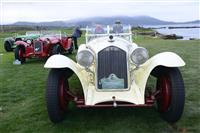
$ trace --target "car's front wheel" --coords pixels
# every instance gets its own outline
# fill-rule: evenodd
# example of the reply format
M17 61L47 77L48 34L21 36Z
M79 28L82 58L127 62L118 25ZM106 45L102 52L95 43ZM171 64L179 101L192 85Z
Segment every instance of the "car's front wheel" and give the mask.
M180 72L178 68L173 68L161 67L158 74L157 75L157 84L156 88L159 92L157 99L157 107L158 111L161 115L162 118L168 122L173 123L179 120L183 112L184 107L185 95L184 84L181 73Z
M24 56L25 52L25 48L22 46L17 46L15 49L15 59L19 60L20 61L22 62L20 63L24 63L25 61L25 57Z
M46 97L47 109L50 120L54 123L57 123L62 121L63 120L67 110L67 108L69 101L67 96L67 92L69 88L68 81L67 79L69 74L65 69L51 69L51 70L48 77L46 91Z
M54 45L52 51L52 55L58 54L62 54L62 48L59 44L55 44L57 45Z

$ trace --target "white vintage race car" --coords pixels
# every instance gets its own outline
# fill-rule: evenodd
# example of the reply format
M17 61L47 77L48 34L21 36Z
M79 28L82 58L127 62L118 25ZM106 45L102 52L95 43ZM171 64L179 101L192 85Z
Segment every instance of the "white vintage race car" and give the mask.
M111 26L107 26L97 32L95 28L86 27L86 44L81 44L76 55L76 62L65 56L61 55L54 55L49 58L44 66L46 68L51 68L47 82L46 95L47 107L50 120L55 123L62 121L66 112L69 101L74 101L77 107L151 107L155 105L162 118L169 122L175 122L180 119L183 111L185 93L183 80L180 72L178 68L185 65L184 61L176 54L171 52L165 52L157 54L150 58L146 49L132 42L132 35L130 26L124 27L123 32L114 32L114 28ZM76 74L80 81L83 89L83 96L81 97L74 95L70 90L68 79L72 74ZM146 85L150 75L155 77L157 81L154 89L150 91Z

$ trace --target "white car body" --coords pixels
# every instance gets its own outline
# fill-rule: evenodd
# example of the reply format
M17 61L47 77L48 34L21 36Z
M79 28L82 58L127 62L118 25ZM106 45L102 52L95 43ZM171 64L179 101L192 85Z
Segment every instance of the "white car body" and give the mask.
M131 103L138 105L145 103L145 91L147 80L150 75L151 71L158 66L173 67L180 67L185 65L185 62L177 54L170 52L165 52L157 54L150 58L144 63L138 67L133 64L130 58L130 54L134 49L138 48L138 45L132 42L132 36L131 32L125 33L115 34L108 32L104 34L99 35L98 37L91 40L87 39L90 37L97 36L94 34L90 34L86 31L86 44L81 44L79 48L78 52L87 49L91 50L94 54L94 61L92 65L87 69L76 62L67 57L63 55L54 55L50 57L47 61L44 66L46 68L68 68L72 70L78 77L81 83L83 89L85 105L91 106L100 103L110 101L119 101ZM127 75L128 87L124 89L99 89L97 85L97 81L98 57L98 53L105 48L110 46L117 47L121 49L126 52L127 61ZM125 36L129 36L130 39L124 39ZM110 39L111 34L113 37L113 39Z

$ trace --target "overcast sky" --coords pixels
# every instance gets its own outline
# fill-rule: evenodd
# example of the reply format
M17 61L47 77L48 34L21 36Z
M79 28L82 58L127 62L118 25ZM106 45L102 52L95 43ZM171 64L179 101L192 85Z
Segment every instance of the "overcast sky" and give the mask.
M145 15L157 18L162 20L180 22L186 21L190 21L200 19L200 13L199 15L200 9L199 4L200 4L199 0L140 0L56 0L1 0L0 11L1 24L6 24L13 23L19 21L39 22L44 21L67 20L90 17L99 16L120 16L118 15L134 16Z

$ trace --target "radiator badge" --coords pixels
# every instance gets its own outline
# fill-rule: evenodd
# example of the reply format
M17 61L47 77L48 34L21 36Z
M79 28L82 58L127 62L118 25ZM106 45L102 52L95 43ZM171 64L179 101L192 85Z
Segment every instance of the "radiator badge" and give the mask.
M109 78L105 78L105 77L101 79L100 80L101 85L102 83L102 89L123 89L124 87L124 79L122 79L118 78L115 74L111 73L108 77Z

